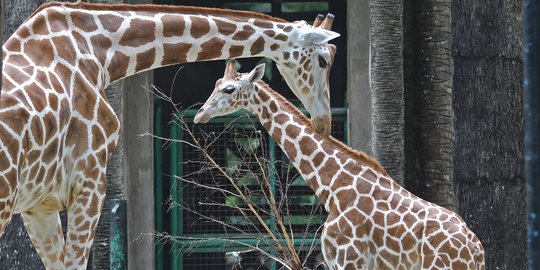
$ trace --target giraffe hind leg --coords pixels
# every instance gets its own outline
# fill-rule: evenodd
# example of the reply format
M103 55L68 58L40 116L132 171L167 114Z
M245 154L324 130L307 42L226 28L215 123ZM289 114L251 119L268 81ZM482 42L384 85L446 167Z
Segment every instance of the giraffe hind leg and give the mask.
M105 196L105 173L102 173L98 181L89 179L84 182L82 190L74 195L73 201L68 207L68 224L66 240L64 263L66 269L86 269L90 252Z
M59 213L58 211L54 211L49 210L47 205L41 204L32 209L22 213L23 222L32 242L44 264L46 269L63 269L64 245L64 240Z

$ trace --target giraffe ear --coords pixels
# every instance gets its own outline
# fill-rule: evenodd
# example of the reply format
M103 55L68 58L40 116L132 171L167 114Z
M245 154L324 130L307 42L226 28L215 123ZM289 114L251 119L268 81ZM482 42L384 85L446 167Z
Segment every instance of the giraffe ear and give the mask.
M224 72L224 78L233 78L237 75L236 66L236 61L234 60L229 60L226 64L226 68Z
M308 31L302 35L301 38L302 41L307 44L322 44L327 42L340 36L340 34L336 32L319 28L313 28Z
M250 84L252 84L259 80L260 80L263 78L265 71L265 63L262 63L257 66L247 75L247 79Z

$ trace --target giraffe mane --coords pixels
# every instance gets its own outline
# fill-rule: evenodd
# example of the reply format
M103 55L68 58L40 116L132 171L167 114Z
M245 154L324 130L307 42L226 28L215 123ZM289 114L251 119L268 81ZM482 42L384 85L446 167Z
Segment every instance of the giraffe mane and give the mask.
M367 154L361 151L355 150L338 140L331 136L325 137L321 136L323 140L325 140L342 153L349 156L359 162L366 165L388 177L388 174L384 168L375 159L371 157ZM312 129L311 121L294 105L287 100L282 96L272 89L264 81L260 80L257 83L257 87L258 86L265 91L271 96L276 99L280 106L293 114L301 124L305 125L311 130L315 133Z
M47 2L40 6L29 18L30 18L44 9L57 6L90 10L101 10L124 11L150 11L189 14L219 16L234 19L242 19L246 21L249 19L261 19L275 22L288 23L287 21L279 18L264 14L248 11L232 10L216 8L189 6L177 6L167 5L145 4L136 5L124 4L101 4L87 3L79 1L75 3L65 2Z

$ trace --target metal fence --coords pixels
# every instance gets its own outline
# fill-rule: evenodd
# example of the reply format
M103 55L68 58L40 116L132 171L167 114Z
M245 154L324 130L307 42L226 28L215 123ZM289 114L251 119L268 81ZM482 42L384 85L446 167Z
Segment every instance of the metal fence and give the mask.
M232 190L230 183L222 176L205 168L204 159L198 150L186 143L155 141L156 168L155 188L162 193L156 195L156 230L178 238L173 241L156 240L156 269L221 269L234 267L227 265L227 257L234 252L246 250L245 244L256 245L264 249L271 250L270 243L260 239L265 237L260 226L252 216L246 216L226 206L231 204L242 205L235 196L230 196L192 183L217 187L227 190ZM260 193L260 188L254 181L262 173L257 165L258 160L265 160L266 173L270 180L273 193L282 204L282 209L286 214L282 219L294 236L294 244L305 257L312 248L318 249L320 228L325 219L325 212L319 204L319 200L305 183L282 151L256 121L243 112L215 119L204 125L191 125L195 110L185 110L180 115L198 140L210 137L213 142L207 149L211 156L236 179L238 185L250 194L250 199L263 209L268 209L268 204ZM257 252L249 252L242 255L241 269L279 269L277 265ZM333 137L346 142L346 109L333 109ZM161 134L164 127L159 126L160 121L156 121L155 133L159 136L166 135L173 140L189 140L182 127L175 125L169 126L169 134ZM307 258L307 265L313 266L322 259L319 251L314 251ZM267 215L263 217L269 227L276 229L272 218ZM247 152L255 150L257 160ZM168 167L168 176L162 172L163 167ZM158 106L156 117L162 117ZM207 241L198 241L193 239L212 239ZM213 221L200 216L212 217ZM178 176L188 179L180 180Z

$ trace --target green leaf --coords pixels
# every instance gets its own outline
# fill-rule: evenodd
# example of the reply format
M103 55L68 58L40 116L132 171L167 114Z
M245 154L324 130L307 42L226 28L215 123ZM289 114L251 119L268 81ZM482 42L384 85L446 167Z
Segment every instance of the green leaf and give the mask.
M307 184L304 179L300 176L299 176L295 178L291 183L292 186L307 186Z
M256 178L255 177L251 171L249 171L249 172L242 176L236 183L238 186L242 186L255 185L257 184Z
M260 139L258 138L239 138L238 140L237 138L237 142L241 147L241 149L245 152L249 154L252 154L261 144Z
M242 206L244 204L242 200L238 197L232 196L227 196L225 200L225 205L232 206Z
M226 163L227 169L226 167L227 174L231 175L233 174L239 170L242 164L242 160L235 155L234 152L229 149L226 149Z

